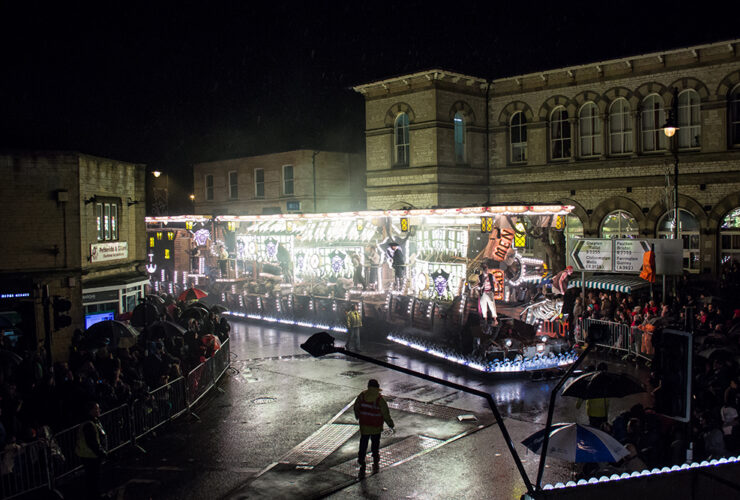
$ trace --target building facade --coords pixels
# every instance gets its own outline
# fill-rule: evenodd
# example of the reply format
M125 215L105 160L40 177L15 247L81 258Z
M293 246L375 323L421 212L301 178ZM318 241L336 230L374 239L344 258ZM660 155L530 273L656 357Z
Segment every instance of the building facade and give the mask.
M355 87L366 99L368 208L377 208L382 202L419 207L492 204L562 203L576 207L566 229L570 235L592 237L671 237L674 230L675 184L678 188L679 236L684 242L684 267L688 272L717 274L722 266L740 253L740 39L487 81L438 69ZM457 188L470 176L483 175L480 186L472 186L458 196L439 196ZM670 139L663 130L674 112L679 131ZM450 172L455 181L449 186L441 172ZM409 161L402 161L404 152L409 151ZM418 149L429 149L425 159Z
M309 150L305 149L257 156L194 164L194 212L212 215L225 214L241 215L310 212L335 212L361 210L365 207L363 189L365 172L361 154Z
M14 330L25 332L17 340L26 343L29 348L44 344L54 360L66 359L73 330L84 329L92 318L111 317L134 308L143 297L144 287L148 282L145 271L145 166L70 152L22 152L0 154L0 174L4 180L1 189L5 204L6 233L0 251L0 310L10 317L14 314L20 324Z

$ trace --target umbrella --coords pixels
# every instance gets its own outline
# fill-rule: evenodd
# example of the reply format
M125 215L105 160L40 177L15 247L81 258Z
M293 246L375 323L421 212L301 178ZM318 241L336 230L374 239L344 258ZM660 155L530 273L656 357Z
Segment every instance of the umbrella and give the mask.
M165 301L161 296L153 294L149 294L144 298L148 301L156 304L160 304L164 305Z
M629 455L629 451L618 441L607 433L589 426L573 423L565 423L563 424L554 424L550 433L547 453L549 457L553 457L576 463L599 462L616 462ZM542 429L525 439L522 444L536 453L540 453L544 439L545 429Z
M112 348L122 348L134 346L138 338L139 332L131 326L123 322L112 320L106 320L94 324L87 329L85 333L87 339L93 340L110 339L110 344Z
M613 373L602 371L597 371L584 374L577 377L570 381L564 388L562 395L585 399L618 397L619 398L638 393L646 392L641 382L634 378L624 373Z
M191 301L200 299L207 296L208 293L199 289L195 288L189 288L181 293L178 297L178 301Z
M187 306L188 310L190 308L199 308L205 310L206 312L210 312L210 306L204 303L199 301L194 301L196 302L189 303Z
M215 304L211 306L210 310L215 313L220 314L224 312L228 311L228 308L220 304Z
M22 361L22 357L15 353L9 350L4 350L0 350L0 362L3 366L14 365L20 365Z
M734 358L734 353L727 348L723 347L713 347L704 350L698 353L698 355L710 361L732 361Z
M161 312L154 304L147 302L142 302L136 306L132 312L131 322L132 326L141 327L147 326L160 319Z
M171 321L158 321L153 323L149 326L149 330L152 332L155 338L181 336L186 332L185 328Z

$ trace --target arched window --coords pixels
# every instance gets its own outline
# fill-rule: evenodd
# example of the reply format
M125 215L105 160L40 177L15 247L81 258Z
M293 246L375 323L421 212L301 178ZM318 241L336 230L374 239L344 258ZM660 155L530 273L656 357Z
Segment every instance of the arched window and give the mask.
M554 109L551 115L550 125L551 135L551 159L558 160L566 159L571 157L571 133L567 110L562 105Z
M511 119L510 130L511 160L514 163L527 162L527 127L526 118L523 112L520 111L513 114Z
M700 266L700 239L699 224L695 216L690 212L683 209L679 209L679 228L678 232L679 236L683 241L683 268L688 271L699 272ZM658 238L665 239L669 239L673 238L675 214L673 210L670 210L663 215L658 224Z
M611 104L609 112L610 153L613 155L627 154L633 152L633 138L632 119L630 107L628 101L624 98L619 98Z
M602 151L602 145L601 126L599 114L597 106L592 102L588 102L581 108L579 116L580 134L580 155L584 157L599 156Z
M583 238L584 234L584 229L583 224L578 216L572 214L568 214L566 218L565 234L566 240L570 238Z
M666 137L663 129L665 122L665 112L663 106L663 102L660 96L654 94L645 98L643 102L642 117L642 150L645 152L653 152L665 150L666 146Z
M740 84L738 84L732 91L729 96L728 109L729 110L730 142L733 146L740 146Z
M682 91L679 95L678 108L678 133L679 149L697 148L700 146L700 99L698 93L692 89Z
M466 130L464 117L461 112L457 112L454 117L454 132L455 154L455 158L456 164L464 164L466 161Z
M394 127L395 147L395 165L404 166L409 166L409 119L407 113L399 113L395 121Z
M622 210L616 210L606 215L601 223L600 234L602 238L636 238L639 234L639 226L637 221L629 212Z
M734 260L740 262L740 206L729 212L723 219L720 228L720 261L722 265L729 265Z

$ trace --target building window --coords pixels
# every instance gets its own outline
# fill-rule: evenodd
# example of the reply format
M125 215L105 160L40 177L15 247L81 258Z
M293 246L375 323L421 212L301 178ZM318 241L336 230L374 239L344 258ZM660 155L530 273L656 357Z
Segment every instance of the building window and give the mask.
M396 118L394 126L395 148L395 165L402 166L409 166L409 119L407 113L400 113Z
M730 144L734 146L740 146L740 84L734 88L730 94L728 106L729 112L730 136Z
M465 121L463 115L459 112L454 115L454 131L455 153L455 160L456 164L464 164L466 161L466 134Z
M294 195L294 170L292 165L283 165L283 195Z
M690 212L683 209L679 209L679 225L678 232L683 244L683 269L692 272L698 273L700 268L700 239L699 224L695 216ZM675 215L674 210L670 210L663 215L658 224L658 237L662 239L669 239L673 238L674 225Z
M527 127L526 118L523 112L515 112L511 118L510 131L511 155L511 161L514 163L522 163L527 161Z
M633 136L631 111L627 100L623 98L619 98L610 105L609 117L610 147L610 154L614 155L627 154L633 152Z
M637 238L639 234L639 226L637 221L629 212L622 210L618 210L610 213L605 216L602 222L600 230L600 234L602 238Z
M577 215L570 214L566 216L565 233L566 240L574 238L583 238L584 234L584 230L583 223Z
M590 157L600 155L602 151L601 127L599 114L597 106L592 102L588 102L581 108L579 117L580 133L580 155L583 157Z
M740 262L740 206L729 212L723 219L720 228L720 251L721 265L728 267L735 261Z
M643 141L642 148L643 152L651 152L662 151L666 149L666 137L663 129L665 122L665 114L662 99L657 95L654 94L649 96L643 101L642 120L642 137Z
M264 198L265 194L264 169L255 169L254 173L255 185L255 198Z
M698 94L694 89L689 89L679 93L678 110L678 134L679 148L682 149L696 148L700 147L700 99Z
M234 200L238 200L238 175L237 171L230 171L228 175L229 177L229 199Z
M96 204L96 218L97 240L100 241L109 241L118 240L119 229L118 210L118 202L104 202Z
M571 134L570 125L568 117L568 113L564 107L560 106L552 112L550 125L551 135L551 151L553 160L560 160L570 158L571 154Z
M205 201L214 201L214 176L210 174L205 176Z

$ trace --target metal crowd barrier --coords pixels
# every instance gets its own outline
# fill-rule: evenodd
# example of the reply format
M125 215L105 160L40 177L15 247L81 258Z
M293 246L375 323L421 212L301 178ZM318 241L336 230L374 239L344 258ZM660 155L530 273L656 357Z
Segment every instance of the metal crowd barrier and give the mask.
M213 387L230 365L230 347L228 338L213 356L190 372L187 378L181 377L150 392L145 399L139 399L130 404L125 404L104 413L99 417L106 434L108 453L130 445L135 445L137 440L164 424L191 410L192 406ZM82 465L74 450L81 424L56 432L51 441L43 440L8 448L0 453L0 499L8 499L20 496L41 488L52 489L55 482L80 469Z
M608 337L608 341L595 344L599 347L607 349L611 352L620 353L624 355L642 359L646 361L651 361L653 353L652 342L652 333L644 331L638 327L634 327L629 325L609 321L586 318L579 318L576 323L574 334L577 342L585 342L588 330L594 325L598 325L602 328L606 328L609 333Z
M41 440L36 442L14 446L0 454L0 498L10 499L41 488L51 488L51 478L49 464L49 445Z

